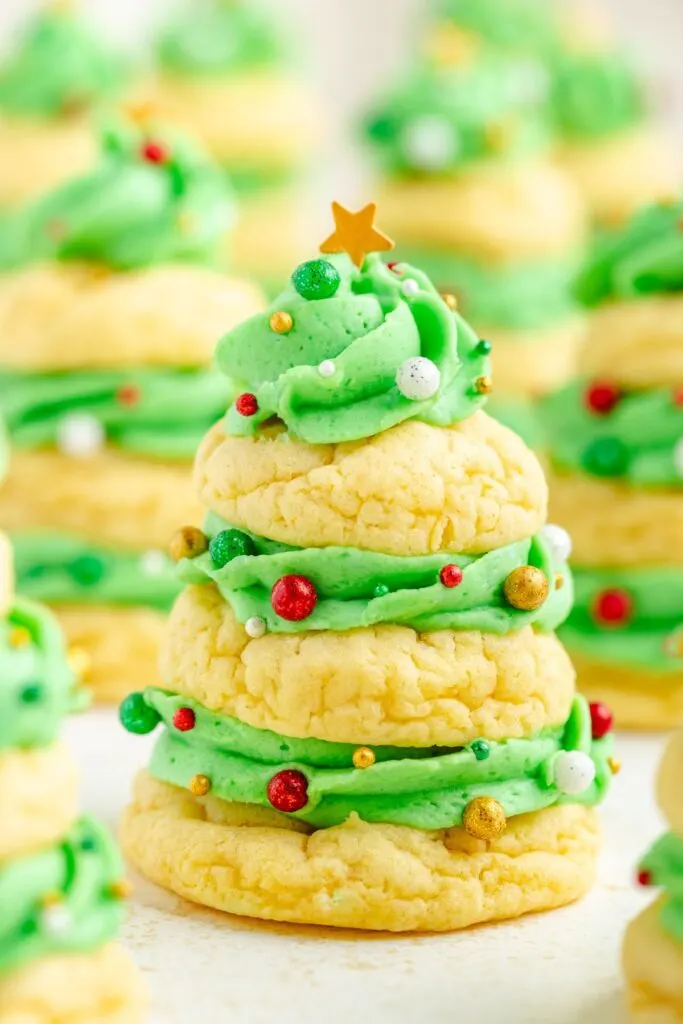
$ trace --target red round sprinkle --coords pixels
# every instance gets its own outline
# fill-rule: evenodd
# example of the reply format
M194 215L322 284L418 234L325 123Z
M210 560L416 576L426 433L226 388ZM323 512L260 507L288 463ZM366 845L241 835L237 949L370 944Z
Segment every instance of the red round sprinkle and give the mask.
M399 262L397 261L391 261L386 264L387 268L393 272L399 274L402 272L398 270Z
M607 705L601 702L594 702L589 705L592 727L592 737L595 739L601 739L612 729L613 723L613 714Z
M288 621L300 621L308 617L314 610L318 597L314 584L307 578L301 575L287 575L282 577L274 584L271 594L271 605L278 616Z
M235 402L235 407L238 413L243 416L248 417L255 415L259 408L256 396L250 393L245 393L239 396L238 396Z
M462 581L463 577L463 573L460 567L454 564L449 564L442 568L440 572L440 580L443 585L448 588L453 588L458 586Z
M148 141L142 148L142 155L145 160L154 164L164 164L168 161L169 155L168 151L164 145L158 142L152 141Z
M601 415L605 415L612 411L618 403L621 397L621 392L616 386L608 382L596 382L587 388L584 397L584 401L587 408L591 411Z
M192 730L195 726L196 718L195 713L191 708L183 707L177 710L173 716L173 726L179 731L183 732Z
M651 872L647 870L641 870L637 876L637 880L639 885L645 887L652 885L653 878Z
M136 405L140 399L140 391L135 385L126 385L119 388L116 393L116 398L119 403L128 407Z
M593 613L596 620L599 624L612 625L624 624L630 619L633 605L632 598L628 592L622 589L609 589L598 594L593 604Z
M283 770L275 775L268 784L267 789L268 800L275 809L287 813L291 813L302 809L308 802L307 793L308 781L305 775L297 770Z
M683 406L683 386L674 389L673 394L673 401L676 406Z

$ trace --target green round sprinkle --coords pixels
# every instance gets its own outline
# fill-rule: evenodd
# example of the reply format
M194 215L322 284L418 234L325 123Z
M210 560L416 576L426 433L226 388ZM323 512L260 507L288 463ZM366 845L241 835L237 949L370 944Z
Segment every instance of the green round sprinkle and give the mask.
M92 836L85 836L81 841L80 847L83 851L90 852L96 849L96 839Z
M480 339L475 349L475 352L480 355L489 355L492 350L492 343L485 339Z
M585 450L582 459L582 466L589 472L597 476L608 477L620 476L625 472L628 466L629 459L627 447L617 438L613 437L596 438Z
M389 587L384 584L379 584L375 586L373 593L375 598L380 598L386 596L389 592Z
M490 747L488 742L483 739L477 739L471 745L471 749L478 761L486 760L490 755Z
M128 732L139 735L147 734L153 731L161 720L159 713L146 702L143 693L132 693L123 700L119 708L119 717L122 725Z
M292 281L297 292L306 300L318 300L330 298L335 295L340 285L340 276L336 268L328 260L317 259L303 263L296 268L292 276Z
M71 563L70 572L74 580L79 584L83 586L93 586L99 583L102 579L105 573L105 566L102 560L94 555L84 555L78 557Z
M209 552L215 569L221 569L236 557L254 555L256 550L253 540L246 534L233 528L219 533L209 542Z
M38 683L30 683L23 687L20 693L20 698L23 703L28 704L33 704L37 703L43 698L44 692L42 685Z

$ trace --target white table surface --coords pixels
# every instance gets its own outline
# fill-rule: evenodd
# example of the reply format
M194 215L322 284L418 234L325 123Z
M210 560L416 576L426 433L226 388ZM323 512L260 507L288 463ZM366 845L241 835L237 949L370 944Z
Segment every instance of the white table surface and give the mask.
M598 885L586 899L570 908L448 936L400 937L261 924L198 908L133 876L135 890L123 939L148 979L154 1002L149 1024L344 1024L609 1024L625 1022L618 954L625 924L652 896L633 885L634 863L663 826L653 802L653 782L663 738L622 736L618 746L623 768L604 807L605 844ZM145 763L153 738L126 735L113 712L100 710L75 718L68 724L66 737L82 762L84 806L114 827L137 768Z

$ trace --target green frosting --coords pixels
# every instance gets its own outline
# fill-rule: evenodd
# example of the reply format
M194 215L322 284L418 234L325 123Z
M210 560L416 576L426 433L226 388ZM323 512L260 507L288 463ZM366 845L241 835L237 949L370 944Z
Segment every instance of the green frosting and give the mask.
M488 756L478 760L473 748L413 748L375 747L376 765L363 770L352 767L353 745L310 739L295 739L251 727L233 718L215 715L193 701L152 688L144 693L144 700L155 709L166 727L155 747L150 768L153 777L184 788L197 773L210 778L212 795L229 801L268 806L267 785L277 772L291 770L302 772L308 783L308 803L293 815L318 828L340 824L355 812L365 821L409 826L429 830L460 826L466 805L477 796L491 796L500 802L509 817L568 801L591 805L603 798L611 775L608 760L612 747L611 736L593 742L589 710L583 698L577 698L566 726L548 730L533 739L488 742ZM562 750L580 750L594 759L596 778L579 796L566 797L554 781L554 765ZM182 707L191 708L196 717L193 729L181 733L172 726L173 714Z
M551 100L551 106L557 133L570 139L597 140L629 128L642 121L646 113L646 105L643 90L631 66L622 54L615 51L567 51L556 61Z
M137 369L133 370L73 371L54 373L20 373L0 370L0 393L5 417L16 447L30 449L59 443L61 431L69 415L93 417L102 427L109 445L136 454L165 459L192 460L203 435L222 415L229 397L229 388L223 378L213 370Z
M677 656L671 640L683 624L683 569L672 567L630 567L624 570L574 568L575 605L559 636L568 648L604 664L616 664L679 677L683 671L683 646ZM631 613L624 622L603 624L597 621L593 611L597 598L603 591L624 590L630 596L632 604Z
M12 537L15 553L15 563L19 589L33 599L58 604L109 604L129 606L145 605L161 611L168 611L180 589L174 566L164 552L152 550L143 554L109 549L93 545L80 538L52 531L18 533Z
M224 74L279 63L284 57L284 43L273 19L273 13L254 0L197 0L165 29L157 43L157 56L162 66L172 72L191 76Z
M683 489L683 469L680 443L683 438L683 406L678 399L674 387L622 393L612 410L605 413L594 412L588 406L585 397L589 384L577 381L543 401L542 416L554 463L561 468L581 471L596 476L622 480L643 487L673 486Z
M82 818L61 842L37 853L5 863L0 869L0 977L29 962L55 954L83 952L103 945L115 935L123 919L123 906L115 885L122 876L122 865L117 851L107 832L90 818Z
M252 554L238 555L218 569L210 551L180 564L184 582L195 583L213 581L242 624L255 615L263 619L270 632L282 633L315 630L343 631L385 623L403 624L421 632L449 629L474 630L501 635L531 624L542 630L552 630L568 616L572 601L572 588L567 566L554 561L551 551L541 537L512 544L480 556L442 554L417 557L400 557L345 547L296 549L241 531L251 542ZM509 606L502 593L506 576L522 564L539 567L551 582L549 597L536 611L522 611ZM318 597L313 613L301 621L287 621L276 614L271 603L271 589L282 576L300 575L314 583ZM447 565L457 565L462 571L462 582L450 589L441 582L439 572ZM212 514L207 521L207 534L212 537L231 527ZM556 571L562 573L566 583L558 590L553 585Z
M123 124L103 132L101 160L92 172L68 183L5 219L0 244L0 268L11 269L29 262L44 260L73 260L98 262L120 271L177 261L207 264L217 263L226 232L234 218L234 201L225 174L187 140L155 125L145 129Z
M50 118L79 113L112 96L122 88L127 74L124 64L76 15L68 11L48 8L31 22L15 50L0 69L0 110L15 116Z
M332 299L305 300L291 285L265 313L252 317L223 338L217 350L218 365L232 381L236 395L243 392L255 395L259 407L255 415L241 415L233 404L225 419L228 434L252 435L267 421L279 416L291 434L309 443L335 443L370 437L413 417L435 425L447 425L469 416L485 402L474 386L477 378L489 372L488 345L483 350L471 328L443 302L426 275L403 264L391 271L376 255L370 255L359 271L345 255L328 259L338 271L342 282ZM432 397L414 401L399 390L396 377L402 366L417 356L431 361L438 372L438 386ZM273 311L289 312L294 323L287 334L274 334L269 322ZM319 372L323 363L333 371L328 377Z
M683 943L683 837L670 832L660 838L649 851L639 865L640 870L650 875L650 884L665 888L665 896L660 911L660 921L663 929L675 942Z
M541 67L527 62L485 58L472 67L421 68L387 98L384 105L368 120L366 130L370 141L374 144L387 172L397 174L436 173L451 174L476 161L487 159L525 159L549 145L548 129L543 108L548 77Z
M487 413L520 436L528 446L536 450L541 450L544 438L541 419L539 415L538 404L534 400L517 397L494 395L487 405Z
M68 664L62 634L53 616L45 609L23 598L16 601L6 618L0 619L0 750L46 746L56 739L62 717L77 706L74 676ZM2 896L2 878L0 874L0 907L4 907L0 919L0 966L2 962L2 930L5 906Z
M623 230L611 233L603 237L592 260L588 263L578 282L577 290L580 300L591 307L611 299L628 300L653 294L677 293L683 291L683 199L675 203L653 205L636 214Z
M484 43L505 53L518 54L548 54L556 52L558 45L558 27L552 13L552 5L546 0L441 0L437 10L442 19L454 21L460 27L481 37Z

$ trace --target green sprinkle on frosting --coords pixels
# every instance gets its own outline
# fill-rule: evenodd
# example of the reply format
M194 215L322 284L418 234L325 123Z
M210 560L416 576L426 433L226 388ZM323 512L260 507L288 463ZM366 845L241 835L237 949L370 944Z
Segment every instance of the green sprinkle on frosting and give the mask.
M639 869L650 876L650 884L664 889L664 900L659 912L661 925L665 933L678 943L683 945L683 838L670 831L659 839L640 862Z

